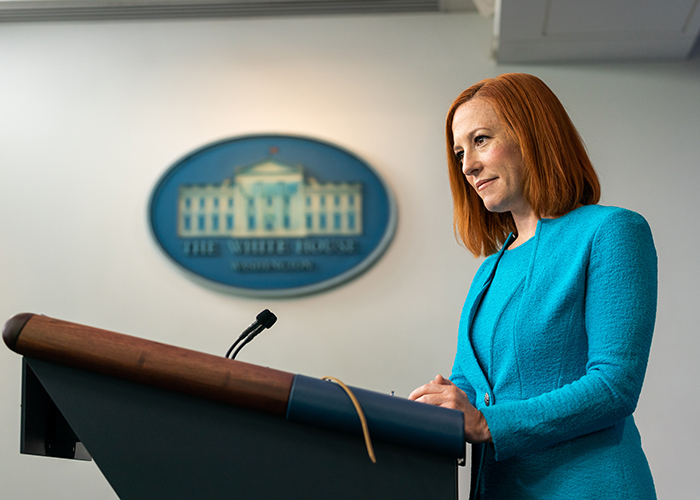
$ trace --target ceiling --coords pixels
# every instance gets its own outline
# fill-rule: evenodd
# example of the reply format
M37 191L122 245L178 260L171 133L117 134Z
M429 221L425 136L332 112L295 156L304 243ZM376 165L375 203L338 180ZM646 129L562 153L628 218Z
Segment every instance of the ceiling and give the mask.
M160 19L232 17L296 16L436 12L479 12L485 17L493 19L492 55L498 63L518 63L700 58L700 0L171 0L0 0L0 23L21 22L49 22L95 20Z
M497 3L494 25L493 54L497 61L503 63L658 59L683 59L691 56L700 32L700 0L502 0Z
M190 18L219 17L234 17L295 16L400 13L408 13L471 10L475 10L472 0L0 0L0 22L40 22L51 21Z

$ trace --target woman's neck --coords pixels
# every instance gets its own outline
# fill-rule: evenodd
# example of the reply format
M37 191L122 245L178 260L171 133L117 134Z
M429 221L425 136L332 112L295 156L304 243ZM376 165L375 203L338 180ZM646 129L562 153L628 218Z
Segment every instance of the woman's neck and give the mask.
M511 249L515 248L526 242L535 235L539 218L532 209L528 207L530 209L520 213L511 212L514 220L517 231L517 237L509 247Z

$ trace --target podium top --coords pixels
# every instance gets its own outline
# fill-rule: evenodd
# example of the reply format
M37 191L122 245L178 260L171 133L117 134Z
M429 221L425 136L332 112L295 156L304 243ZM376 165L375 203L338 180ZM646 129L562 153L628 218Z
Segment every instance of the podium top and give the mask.
M10 349L22 355L55 362L158 387L163 389L181 392L284 416L286 412L288 398L294 378L293 374L114 332L28 313L21 313L6 322L3 332L3 339Z
M340 387L321 380L272 369L118 333L29 313L21 313L8 320L3 331L3 339L10 349L20 354L174 391L274 414L291 421L351 433L361 433L359 419L350 401ZM465 454L463 412L438 407L361 389L352 388L363 408L372 438L456 458L463 458Z

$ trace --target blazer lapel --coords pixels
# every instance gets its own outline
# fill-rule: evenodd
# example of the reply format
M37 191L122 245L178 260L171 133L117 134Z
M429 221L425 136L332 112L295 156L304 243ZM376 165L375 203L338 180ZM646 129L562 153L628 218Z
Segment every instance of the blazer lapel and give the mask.
M494 260L492 268L488 271L488 275L481 288L469 306L469 311L467 319L467 330L469 342L467 353L469 359L474 365L479 367L480 380L476 381L470 380L470 382L475 389L481 388L486 389L491 392L491 387L483 367L479 362L474 350L472 342L472 327L475 316L484 295L488 289L492 281L499 262L505 251L515 238L512 232L510 233L501 249L499 251Z

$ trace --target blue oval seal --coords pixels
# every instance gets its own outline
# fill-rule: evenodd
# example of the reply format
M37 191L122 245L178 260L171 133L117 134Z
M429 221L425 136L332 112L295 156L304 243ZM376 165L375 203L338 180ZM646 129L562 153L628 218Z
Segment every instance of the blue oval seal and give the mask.
M290 297L317 292L340 284L362 273L378 260L392 240L397 224L396 202L388 186L370 166L353 154L329 143L307 138L284 135L253 135L223 140L207 145L185 156L168 169L154 188L149 204L149 217L152 234L160 247L176 264L211 284L222 285L231 292L254 297Z

